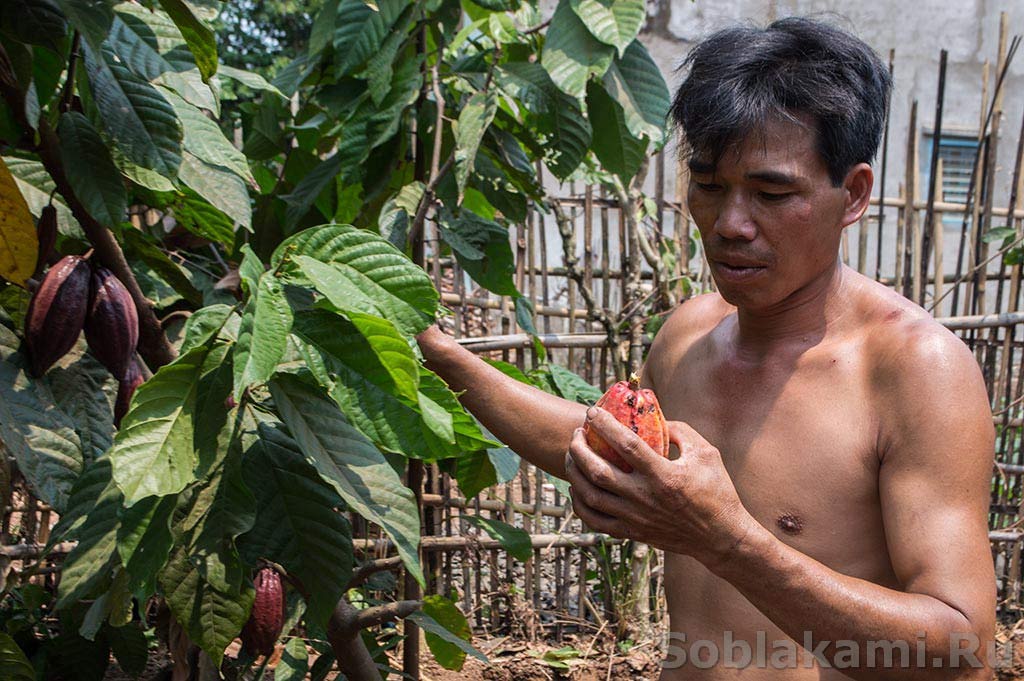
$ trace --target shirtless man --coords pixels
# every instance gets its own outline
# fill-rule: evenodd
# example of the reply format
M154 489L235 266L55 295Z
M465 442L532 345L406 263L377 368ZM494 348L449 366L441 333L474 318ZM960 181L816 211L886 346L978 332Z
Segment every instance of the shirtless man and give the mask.
M463 394L462 401L497 436L533 463L571 483L574 511L591 529L663 548L671 633L661 679L990 679L986 649L994 631L994 577L986 525L995 436L984 383L970 350L916 305L843 265L837 256L842 230L866 212L874 180L870 162L877 148L890 87L887 71L867 46L847 33L809 20L789 19L762 29L738 28L716 34L694 49L672 111L691 150L689 201L718 290L682 303L657 334L644 368L643 382L656 391L667 417L675 459L663 460L606 412L565 401L514 381L486 364L434 328L419 339L429 364ZM585 417L634 466L627 475L588 448L579 428Z

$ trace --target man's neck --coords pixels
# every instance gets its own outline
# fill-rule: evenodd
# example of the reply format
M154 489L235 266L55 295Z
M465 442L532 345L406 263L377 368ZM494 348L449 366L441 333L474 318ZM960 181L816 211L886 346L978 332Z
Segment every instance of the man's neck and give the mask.
M738 307L735 340L737 355L746 360L759 362L768 356L787 349L797 349L801 352L819 342L849 307L847 295L852 282L838 258L835 264L806 285L776 305L766 309L754 310Z

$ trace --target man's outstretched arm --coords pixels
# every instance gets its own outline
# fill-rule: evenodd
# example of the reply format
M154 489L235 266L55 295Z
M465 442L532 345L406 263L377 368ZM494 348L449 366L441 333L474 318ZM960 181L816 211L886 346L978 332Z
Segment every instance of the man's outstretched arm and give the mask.
M517 381L491 366L463 347L435 325L416 337L429 367L438 374L457 392L461 392L460 401L499 439L525 459L557 477L565 478L564 458L574 429L583 423L587 406L563 399Z
M578 430L570 447L567 468L576 513L593 529L646 542L669 551L691 555L728 582L801 646L810 631L813 650L835 667L850 662L850 645L856 645L858 667L841 670L854 679L989 679L992 670L970 667L974 660L956 651L971 651L983 666L994 631L995 585L987 532L988 493L992 471L993 431L985 387L969 350L956 338L932 331L906 340L901 356L891 358L895 370L882 372L876 385L887 424L880 433L879 493L891 563L902 589L891 589L837 572L785 543L760 524L744 509L721 460L720 452L684 423L670 422L670 436L683 455L671 462L654 455L639 439L600 409L591 411L591 422L635 470L625 475L591 452ZM884 644L903 641L909 646L909 667L882 668ZM918 644L923 645L925 664L918 667ZM868 651L876 652L875 666L868 666ZM815 647L822 641L833 642L819 651ZM893 657L897 666L902 660L898 651Z

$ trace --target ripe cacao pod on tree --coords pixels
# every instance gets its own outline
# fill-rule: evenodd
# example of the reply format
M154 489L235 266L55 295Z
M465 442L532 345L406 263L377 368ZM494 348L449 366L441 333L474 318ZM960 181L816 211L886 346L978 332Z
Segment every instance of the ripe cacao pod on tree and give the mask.
M102 267L97 267L92 276L92 296L84 326L86 340L92 353L118 381L125 379L134 360L139 334L137 310L129 292L113 273Z
M120 379L118 383L118 389L114 409L113 422L115 426L119 428L124 415L128 412L133 394L138 387L145 381L141 370L136 360L133 360L129 365L127 373L124 379Z
M654 392L649 389L640 389L638 375L632 374L628 381L621 381L611 386L596 404L639 435L656 453L667 458L669 454L669 441L667 423ZM626 472L632 472L632 467L586 422L583 428L587 443L597 453Z
M66 256L49 269L30 301L25 323L25 334L31 372L36 377L41 376L73 347L82 330L89 305L90 279L90 266L84 258L77 256Z
M244 649L255 655L270 656L281 633L285 617L285 599L280 576L276 570L270 567L264 567L259 570L255 579L255 598L249 618L241 631L241 640Z

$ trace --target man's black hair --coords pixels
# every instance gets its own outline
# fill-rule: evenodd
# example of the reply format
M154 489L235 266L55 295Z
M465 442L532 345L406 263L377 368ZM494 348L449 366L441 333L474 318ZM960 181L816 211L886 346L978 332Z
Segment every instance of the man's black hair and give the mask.
M764 28L741 26L720 30L698 44L681 65L690 72L673 99L672 116L681 127L691 154L716 164L725 150L774 119L794 119L797 114L810 115L817 127L817 147L834 185L839 186L850 168L861 162L870 163L879 146L891 89L891 75L873 50L859 38L821 21L794 17L779 20Z

